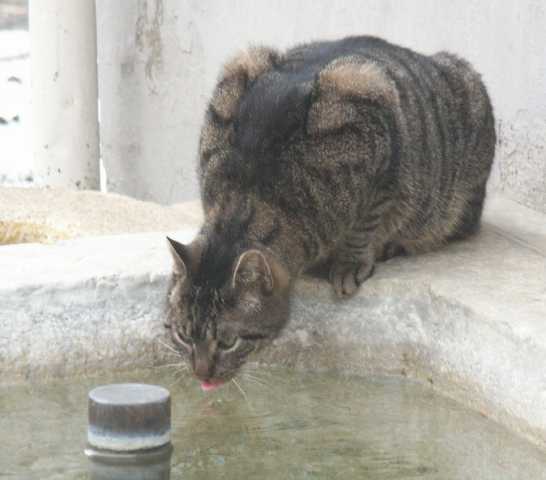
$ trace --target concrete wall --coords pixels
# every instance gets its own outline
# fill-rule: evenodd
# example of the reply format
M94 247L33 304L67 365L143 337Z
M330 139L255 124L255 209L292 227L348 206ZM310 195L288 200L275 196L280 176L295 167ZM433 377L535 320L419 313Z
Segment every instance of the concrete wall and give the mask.
M128 3L98 0L99 56L102 150L111 190L165 203L196 197L197 188L194 170L198 135L205 105L222 62L237 50L250 43L263 43L282 48L311 39L336 38L351 34L375 34L425 53L446 49L467 57L482 72L494 102L500 136L492 186L525 205L546 213L546 54L546 7L542 0L461 0L454 2L431 0L349 0L336 2L311 0L207 0L136 0Z

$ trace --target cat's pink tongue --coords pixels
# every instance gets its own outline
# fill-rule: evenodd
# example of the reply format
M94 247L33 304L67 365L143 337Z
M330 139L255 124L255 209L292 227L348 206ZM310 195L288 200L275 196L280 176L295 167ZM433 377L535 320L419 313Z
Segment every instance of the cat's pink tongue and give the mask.
M218 381L212 382L204 381L202 382L201 383L201 387L203 391L210 391L214 390L223 384L223 382L222 381Z

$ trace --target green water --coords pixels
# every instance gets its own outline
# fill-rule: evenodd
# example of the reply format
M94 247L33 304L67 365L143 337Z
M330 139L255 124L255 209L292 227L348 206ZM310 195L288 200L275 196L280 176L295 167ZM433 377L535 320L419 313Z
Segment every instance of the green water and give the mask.
M501 427L418 384L402 379L360 379L321 374L300 374L283 371L255 371L256 378L239 379L244 395L233 383L209 394L201 392L197 383L187 377L176 381L170 373L158 369L150 372L42 386L0 387L0 479L85 479L87 464L82 452L85 443L87 391L98 384L131 381L161 384L171 389L173 400L173 442L175 449L172 464L171 479L393 479L467 479L471 480L546 479L546 454L510 434Z

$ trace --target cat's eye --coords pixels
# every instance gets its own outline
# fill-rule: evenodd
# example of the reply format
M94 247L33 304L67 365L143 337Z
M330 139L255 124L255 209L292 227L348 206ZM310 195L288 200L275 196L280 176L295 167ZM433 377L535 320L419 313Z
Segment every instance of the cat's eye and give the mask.
M236 337L231 337L233 338L228 338L218 339L217 342L218 348L225 351L230 350L235 348L240 338Z
M252 341L261 340L267 338L267 336L262 334L248 334L246 335L241 335L241 339L247 341Z

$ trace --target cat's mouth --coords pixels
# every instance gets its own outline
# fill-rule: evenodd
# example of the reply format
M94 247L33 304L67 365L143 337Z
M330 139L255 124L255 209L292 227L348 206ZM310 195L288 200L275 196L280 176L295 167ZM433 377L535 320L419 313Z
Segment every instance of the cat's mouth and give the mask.
M206 392L208 391L212 391L218 388L225 383L225 381L221 379L213 379L215 380L203 381L201 383L201 389Z

